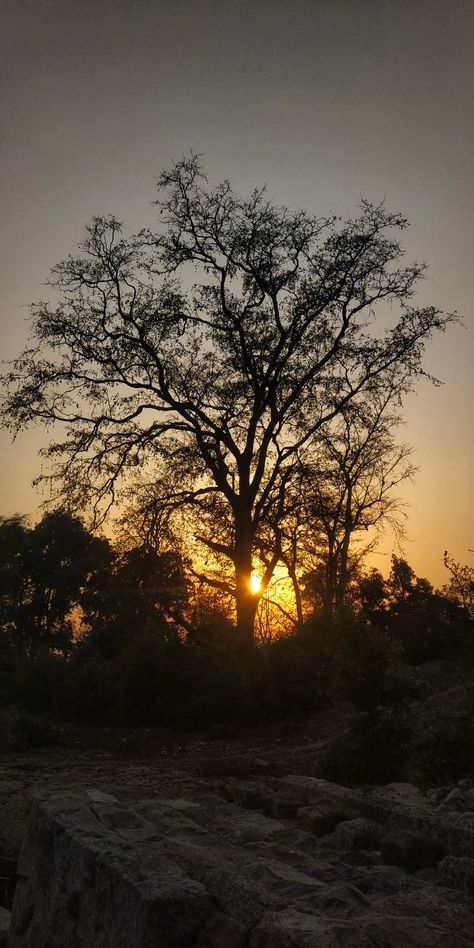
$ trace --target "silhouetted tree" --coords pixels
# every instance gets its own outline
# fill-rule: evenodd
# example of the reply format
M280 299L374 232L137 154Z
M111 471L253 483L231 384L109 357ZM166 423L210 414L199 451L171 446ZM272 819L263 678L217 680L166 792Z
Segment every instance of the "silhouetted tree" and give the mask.
M413 475L414 469L409 460L411 449L396 442L393 432L400 423L400 418L391 405L398 397L397 391L389 388L364 399L363 405L351 404L342 409L335 425L321 431L314 447L315 461L307 466L301 479L301 510L297 512L299 521L304 523L301 539L307 550L294 549L293 558L302 565L316 560L313 569L305 574L306 588L311 587L327 615L331 615L345 603L351 575L357 575L361 563L368 552L374 548L379 530L389 524L399 535L403 532L400 517L400 502L395 492L400 483ZM361 536L367 540L360 544Z
M385 602L380 602L374 616L379 625L384 625L390 635L401 643L408 658L413 661L422 661L454 654L471 643L473 630L468 611L456 601L434 590L427 579L418 577L405 559L392 555L392 568L386 584Z
M30 532L26 525L24 517L18 516L0 519L0 622L3 644L13 645L18 637L18 630L21 624L21 616L25 601L29 598L30 593L29 589L30 583L27 566L29 540Z
M117 654L129 641L139 639L148 633L155 633L162 638L176 635L178 626L188 625L182 615L187 601L187 587L179 554L170 550L159 553L144 546L139 546L118 554L110 567L97 574L86 590L82 598L85 624L89 627L91 641L105 655Z
M256 607L279 559L278 525L286 515L287 486L317 433L348 406L391 378L403 392L422 371L421 359L426 339L452 319L432 307L414 308L409 303L423 266L402 264L402 249L392 233L406 227L405 218L364 201L359 218L344 223L272 206L262 190L245 199L236 196L228 182L209 189L196 157L190 156L162 174L161 229L124 239L117 220L98 218L89 226L80 257L69 257L53 271L52 283L61 296L58 305L40 304L34 308L33 345L16 362L7 378L10 394L3 405L6 422L18 429L35 420L58 421L70 432L65 441L53 444L48 452L63 493L80 507L93 496L97 505L113 503L119 476L145 468L161 486L155 497L163 509L199 511L201 544L231 562L239 639L243 649L252 643ZM268 560L259 595L250 593L252 561L261 529L271 522L275 546ZM400 314L391 329L368 331L378 303ZM215 503L226 508L230 531L217 537L213 518ZM197 270L202 279L184 294L176 279L192 280Z
M383 576L378 569L372 568L369 572L359 577L358 584L358 589L360 604L363 611L371 620L378 621L383 620L387 606L388 593L387 584Z
M82 590L95 571L101 569L109 557L109 546L106 540L95 537L87 531L80 519L60 509L45 515L33 529L29 529L21 518L5 519L0 525L0 611L3 629L13 643L30 652L43 647L66 652L70 649L74 626L70 611L80 603Z
M444 563L450 574L450 582L444 586L442 592L447 596L455 599L460 602L474 619L474 568L467 565L462 565L454 561L447 551L444 552Z

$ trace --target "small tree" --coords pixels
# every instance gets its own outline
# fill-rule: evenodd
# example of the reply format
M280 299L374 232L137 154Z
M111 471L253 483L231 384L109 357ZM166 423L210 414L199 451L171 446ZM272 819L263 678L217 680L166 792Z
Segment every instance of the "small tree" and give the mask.
M54 649L66 652L70 649L74 626L70 611L80 603L83 590L93 575L111 561L108 542L90 534L79 519L62 510L56 510L45 515L33 529L28 528L20 517L0 522L0 615L4 631L8 634L12 643L31 653L40 648Z
M474 568L468 565L462 565L454 561L447 551L445 551L443 562L450 574L450 582L443 587L442 591L446 596L458 600L474 619Z
M315 575L325 613L330 615L344 604L351 572L358 571L362 559L375 547L378 532L388 524L398 536L403 535L401 503L395 492L401 482L413 476L415 469L410 462L411 448L396 442L393 433L401 420L390 404L398 397L396 391L390 390L366 399L362 406L352 404L342 409L336 425L321 432L317 446L318 450L314 465L307 470L304 499L306 529L313 529L313 547L309 555L317 560ZM367 540L361 544L361 537Z
M177 636L177 627L183 626L182 612L186 604L187 592L180 555L172 550L158 552L141 545L117 554L113 563L89 584L82 599L85 623L90 629L90 642L106 655L113 655L123 649L124 645L151 633L164 641Z
M403 251L393 234L406 226L405 218L364 201L359 218L343 223L273 206L261 190L244 199L237 196L228 182L210 189L195 156L181 160L159 178L164 194L159 203L162 227L125 240L116 219L93 219L79 257L69 257L53 271L52 282L61 299L57 305L42 303L34 307L33 342L8 372L4 419L17 430L32 421L59 422L69 431L66 439L49 447L54 476L71 503L113 504L120 477L147 467L153 480L161 482L160 503L199 511L202 544L232 564L238 635L242 649L252 644L255 610L281 554L278 527L286 516L287 490L295 471L321 429L373 389L394 380L403 392L422 371L421 360L426 339L452 319L432 307L413 308L410 301L423 266L402 264ZM266 524L271 523L275 542L257 595L250 588L254 552ZM384 332L378 324L369 332L378 305L399 311L393 326ZM226 531L223 539L216 535L214 510L225 510ZM197 270L198 282L184 294L176 279L194 280Z
M392 568L385 587L387 592L385 614L379 611L379 621L384 622L389 633L402 644L407 657L415 662L456 654L467 647L472 639L472 625L467 610L459 603L434 590L427 579L418 577L404 558L392 556Z

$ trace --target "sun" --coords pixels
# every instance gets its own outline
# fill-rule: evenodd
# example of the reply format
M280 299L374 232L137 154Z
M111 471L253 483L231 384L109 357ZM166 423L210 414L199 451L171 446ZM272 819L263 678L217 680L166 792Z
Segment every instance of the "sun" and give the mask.
M252 572L250 580L250 586L252 594L256 594L260 592L261 584L261 578Z

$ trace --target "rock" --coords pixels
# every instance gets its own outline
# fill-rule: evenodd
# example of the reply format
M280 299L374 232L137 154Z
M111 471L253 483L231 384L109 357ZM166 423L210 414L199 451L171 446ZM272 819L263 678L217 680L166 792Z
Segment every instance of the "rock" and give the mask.
M464 799L466 806L469 811L474 811L474 789L470 787L464 786L463 790L464 792ZM467 781L463 783L467 784Z
M278 860L266 859L261 865L260 873L263 880L267 879L279 895L283 895L286 901L322 891L326 887L321 882L308 874L292 866Z
M297 814L298 822L306 829L313 833L318 837L323 837L328 834L333 832L337 824L345 820L345 813L332 808L328 805L321 804L319 807L302 807L298 809Z
M109 794L104 793L98 790L93 789L86 791L87 798L93 803L118 803L117 798Z
M467 857L456 857L448 856L441 860L437 868L437 873L439 878L442 883L451 887L460 889L470 896L474 896L474 859Z
M401 803L408 806L423 805L426 801L421 790L413 784L404 782L391 782L377 789L376 793L376 797L397 803Z
M198 939L193 948L247 948L248 942L248 927L236 920L224 915L215 915L206 922L204 927L200 933Z
M474 839L470 814L436 810L425 803L397 802L391 795L411 797L409 789L354 790L306 776L263 780L226 781L226 800L217 792L215 780L182 780L169 773L157 777L161 796L152 795L156 777L147 777L146 793L131 806L98 791L59 792L36 799L18 867L19 877L7 948L241 948L432 948L464 948L473 943L474 915L465 897L474 889ZM274 800L292 814L297 806L298 824L282 815L278 821L255 809L228 802L229 798L253 802ZM382 863L381 845L392 864ZM112 786L127 788L117 778Z
M130 809L118 803L102 802L100 803L91 803L90 808L104 827L117 833L125 839L138 841L143 840L149 840L157 837L156 827L152 823L148 823Z
M463 813L470 809L470 807L465 793L460 788L454 788L443 800L438 806L438 810L446 810L459 813Z
M314 895L305 898L305 904L324 915L333 916L340 918L348 918L354 915L359 914L369 907L369 902L356 886L342 882L337 882L323 887ZM298 905L302 906L303 900L300 900Z
M129 948L154 944L158 930L163 948L183 948L193 940L212 910L207 891L201 883L188 877L161 849L156 849L154 865L149 865L149 844L144 842L145 833L134 836L134 850L117 829L124 824L124 808L117 805L116 820L110 819L112 803L107 804L108 821L100 820L92 810L86 794L55 794L48 800L36 800L18 867L19 879L14 899L8 948L88 948L93 945L102 948ZM131 814L134 832L137 826Z
M11 913L4 907L0 906L0 948L5 948L7 941L8 932L10 927L11 917Z
M160 798L158 802L155 800L150 801L152 805L157 805L160 807L169 808L174 811L185 812L189 813L190 811L199 809L199 806L196 802L181 798Z
M444 854L442 848L436 841L414 833L392 833L383 838L380 846L382 858L390 864L398 866L411 873L421 870L433 868L442 858Z
M345 851L354 851L361 850L370 851L378 848L381 837L381 828L375 823L363 818L360 818L341 822L337 826L333 835L336 845Z
M300 806L307 805L319 806L323 802L343 811L347 817L352 816L354 802L357 798L357 793L349 788L318 778L296 775L291 775L280 779L279 784L281 790L292 797Z
M222 786L222 790L226 798L244 807L251 809L264 809L268 803L270 791L267 785L254 781L238 781L234 779L226 781Z
M383 919L369 918L363 927L370 940L370 945L382 948L472 948L472 938L457 931L450 932L436 922L418 917L398 917L388 916Z
M276 913L268 913L253 931L249 943L249 948L344 948L373 948L374 944L362 931L350 924L329 922L325 919L291 909Z
M149 825L154 823L154 828L150 837L156 836L156 825L159 823L160 835L203 835L207 831L187 815L195 813L199 808L190 802L189 807L179 806L171 806L169 801L158 801L146 801L135 805L134 811L144 818Z
M256 884L245 878L243 873L231 870L225 865L216 865L215 867L204 872L202 878L208 892L220 912L237 920L241 923L251 926L256 924L274 900L267 899L262 891Z
M436 841L448 855L474 856L474 813L463 804L464 808L463 812L459 812L459 794L464 798L465 794L457 788L444 807L440 806L435 809L423 800L419 803L414 801L414 793L410 790L410 804L397 802L378 790L372 790L368 792L353 790L322 780L293 776L280 781L280 786L293 787L300 800L304 795L311 805L318 809L327 805L346 814L346 820L361 819L385 826L386 831L414 833Z
M10 858L0 856L0 905L7 908L10 907L13 896L16 880L17 860Z
M291 793L294 800L301 806L307 805L313 795L318 793L322 785L326 785L327 781L303 775L290 775L280 779L280 785L283 790Z
M271 818L279 820L284 819L295 819L297 814L298 804L291 795L283 792L277 792L270 796L265 805L265 814Z

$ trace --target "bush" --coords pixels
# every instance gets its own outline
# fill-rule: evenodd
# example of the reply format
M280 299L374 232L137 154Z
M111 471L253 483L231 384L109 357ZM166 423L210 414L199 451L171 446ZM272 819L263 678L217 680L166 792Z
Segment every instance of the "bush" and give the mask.
M409 744L412 728L407 711L401 707L386 706L372 708L361 715L345 736L334 744L329 752L323 765L324 775L329 779L342 783L356 783L379 782L396 779L401 775Z
M405 604L388 616L388 627L393 638L400 643L407 659L413 663L421 663L435 659L452 657L472 649L473 635L473 622L466 610L457 603L435 593L432 593L423 600Z
M15 703L24 710L33 714L45 714L53 712L61 712L64 694L67 689L68 663L64 657L44 649L36 654L18 657L15 670Z
M428 782L443 783L455 782L466 777L474 778L474 689L472 686L459 695L459 699L452 704L440 703L432 714L425 717L413 738L411 748L411 756L419 778Z
M32 716L14 711L0 714L0 747L10 751L23 751L30 748L36 748L54 745L58 740L59 732L57 727L48 717Z
M307 650L312 651L313 657L318 663L328 689L337 697L347 698L363 711L389 704L396 704L417 693L419 683L413 673L404 662L402 648L384 632L363 617L346 610L338 615L333 621L311 621L303 632Z

